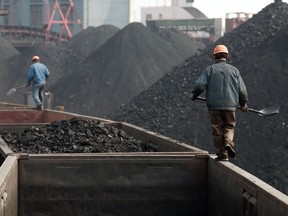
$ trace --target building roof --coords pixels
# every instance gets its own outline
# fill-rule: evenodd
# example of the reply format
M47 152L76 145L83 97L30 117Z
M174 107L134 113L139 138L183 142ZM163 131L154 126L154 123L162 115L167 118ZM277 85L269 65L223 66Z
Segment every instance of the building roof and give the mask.
M199 10L197 8L193 7L183 7L183 9L184 9L194 17L192 18L200 19L207 18L207 16Z

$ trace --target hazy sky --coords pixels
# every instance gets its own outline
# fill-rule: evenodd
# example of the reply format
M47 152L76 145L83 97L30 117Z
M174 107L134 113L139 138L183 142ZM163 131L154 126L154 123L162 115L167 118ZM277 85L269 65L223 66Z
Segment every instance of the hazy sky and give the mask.
M193 6L197 8L210 18L220 18L225 17L226 12L227 13L236 12L257 13L265 7L270 4L274 2L274 0L195 0ZM283 2L288 2L288 0L283 0Z
M274 0L194 0L193 7L195 7L204 13L209 18L224 18L227 12L229 13L234 12L238 12L253 13L255 14L268 5L274 2ZM157 6L169 6L171 0L136 0L134 1L136 13L136 20L140 20L140 7ZM284 2L288 3L288 0L281 0Z

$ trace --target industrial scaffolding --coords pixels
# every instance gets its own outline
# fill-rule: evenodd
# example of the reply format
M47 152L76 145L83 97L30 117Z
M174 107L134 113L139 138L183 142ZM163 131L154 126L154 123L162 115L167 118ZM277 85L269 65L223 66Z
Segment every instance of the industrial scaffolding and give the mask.
M27 0L10 0L6 1L0 0L0 14L2 21L0 28L1 35L9 35L10 39L12 37L19 39L26 39L29 37L33 38L34 37L41 38L41 40L47 44L51 40L59 42L65 41L73 36L71 29L75 25L79 26L81 32L83 28L82 22L79 16L74 4L74 0L38 0L30 1L30 8L28 13L30 17L30 25L23 25L21 16L23 11L23 8L27 10ZM60 31L56 32L52 30L54 26L59 26ZM38 26L34 27L31 23L33 24Z

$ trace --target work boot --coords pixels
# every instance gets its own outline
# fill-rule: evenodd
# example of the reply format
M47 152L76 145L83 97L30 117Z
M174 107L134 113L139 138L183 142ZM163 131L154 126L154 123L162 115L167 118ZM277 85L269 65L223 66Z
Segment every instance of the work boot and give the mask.
M217 161L229 161L228 157L226 156L218 156L214 159Z
M37 105L37 108L36 109L41 111L42 109L43 111L43 106L41 105Z
M227 152L229 157L233 158L237 155L236 154L234 149L231 145L227 144L226 143L225 148Z

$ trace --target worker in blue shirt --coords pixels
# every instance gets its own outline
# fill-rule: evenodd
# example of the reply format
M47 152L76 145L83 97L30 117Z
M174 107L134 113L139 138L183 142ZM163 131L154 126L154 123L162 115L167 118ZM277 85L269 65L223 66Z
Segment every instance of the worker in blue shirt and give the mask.
M36 107L38 110L42 110L43 108L43 99L44 95L43 90L47 80L50 74L49 70L47 68L44 64L40 63L40 59L39 56L33 56L32 59L32 64L29 68L28 73L27 87L31 85L32 83L32 96L35 103Z
M236 155L234 150L235 144L233 140L234 136L234 130L236 123L236 116L235 112L238 104L241 106L241 110L245 112L249 111L247 104L248 100L248 96L246 87L238 69L226 62L229 54L227 47L224 45L217 45L214 50L213 54L215 61L215 63L207 67L202 73L198 79L192 92L191 100L196 100L199 95L206 90L207 107L208 107L212 130L212 134L217 157L216 160L228 161L228 156L233 158Z

